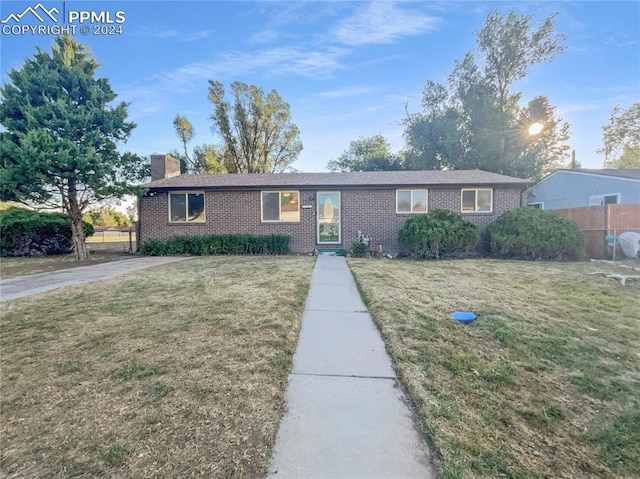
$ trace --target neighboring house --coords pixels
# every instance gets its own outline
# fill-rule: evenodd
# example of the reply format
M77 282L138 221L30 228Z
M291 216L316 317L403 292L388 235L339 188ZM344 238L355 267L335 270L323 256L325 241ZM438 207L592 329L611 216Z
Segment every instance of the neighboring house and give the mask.
M573 169L569 170L558 170L544 178L527 191L527 204L533 207L550 210L557 209L578 207L597 206L607 204L640 204L640 169Z
M152 239L165 239L173 236L215 234L285 234L291 237L290 250L295 253L310 253L317 249L331 248L348 249L360 233L371 238L371 246L393 254L399 251L398 232L408 218L435 209L449 209L483 228L505 211L527 204L525 190L531 185L530 181L477 170L317 173L180 175L178 161L167 155L152 155L152 182L143 185L148 191L139 200L139 243Z

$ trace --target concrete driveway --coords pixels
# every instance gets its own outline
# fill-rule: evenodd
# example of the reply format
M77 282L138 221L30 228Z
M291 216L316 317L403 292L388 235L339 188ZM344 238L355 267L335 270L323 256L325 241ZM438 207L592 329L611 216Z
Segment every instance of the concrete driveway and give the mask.
M187 257L139 257L130 259L74 268L52 272L12 278L0 281L0 302L7 301L68 286L86 283L119 276L127 273L183 260Z

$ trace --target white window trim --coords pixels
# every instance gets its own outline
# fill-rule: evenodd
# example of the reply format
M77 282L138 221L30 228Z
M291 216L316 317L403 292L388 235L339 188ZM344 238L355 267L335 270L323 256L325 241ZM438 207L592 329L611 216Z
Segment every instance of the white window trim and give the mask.
M538 209L544 209L544 202L530 202L532 203L528 203L527 207L528 206L540 205L540 208Z
M464 214L488 214L493 213L493 206L494 200L493 196L494 191L493 188L483 188L477 187L479 188L462 188L460 197L461 201L461 212ZM490 191L491 192L490 211L478 211L478 191ZM467 191L472 191L476 192L475 199L475 210L473 211L464 210L464 205L463 201L464 193Z
M609 193L611 194L607 194L591 195L589 198L589 206L600 206L605 205L605 197L614 196L616 197L616 204L620 204L621 200L621 194L619 193ZM599 204L594 204L593 201L596 200L600 200Z
M198 223L206 223L206 195L205 191L189 190L187 191L172 191L168 192L167 200L168 202L168 217L169 223L189 224ZM178 194L186 195L191 194L202 194L204 199L204 219L200 220L188 220L189 215L188 208L188 198L186 201L186 208L187 208L185 221L171 220L171 195L176 195Z
M300 207L301 199L299 190L264 190L260 192L260 210L261 222L266 223L300 223ZM264 216L263 193L279 193L279 200L278 204L279 210L279 218L282 218L281 205L282 207L282 199L281 195L286 192L298 194L298 221L291 221L279 219L280 220L265 220Z
M428 189L424 188L417 188L411 189L405 188L407 189L396 189L396 214L424 214L429 211L428 202L429 193L428 195ZM412 211L398 211L398 192L408 192L407 191L411 193L410 207ZM417 191L425 191L425 211L413 211L413 203L414 205L413 197L413 193Z

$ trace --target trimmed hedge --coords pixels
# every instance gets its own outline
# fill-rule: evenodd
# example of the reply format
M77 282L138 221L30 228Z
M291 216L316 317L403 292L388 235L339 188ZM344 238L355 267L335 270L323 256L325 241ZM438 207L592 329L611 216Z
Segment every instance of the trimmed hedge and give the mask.
M487 227L484 234L487 247L490 255L502 258L530 260L577 260L582 258L584 254L584 235L575 222L568 218L552 212L528 207L521 207L504 213Z
M62 213L44 213L17 207L11 207L0 214L0 256L45 256L55 254L66 254L71 252L73 248L71 220L68 216ZM86 237L94 234L94 227L87 222L83 222Z
M479 231L476 225L464 219L460 215L447 210L437 209L425 214L416 216L407 220L399 233L399 242L403 253L412 258L419 259L427 259L462 256L474 249L478 239Z
M289 253L290 236L281 235L255 235L236 234L232 235L175 236L166 240L147 240L140 246L140 254L150 256L181 255L278 255Z

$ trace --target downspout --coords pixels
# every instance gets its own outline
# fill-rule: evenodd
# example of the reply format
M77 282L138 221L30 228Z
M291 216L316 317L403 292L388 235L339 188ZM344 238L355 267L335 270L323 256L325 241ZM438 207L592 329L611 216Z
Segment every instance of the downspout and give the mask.
M521 190L520 197L520 207L525 206L527 205L523 204L523 196L526 191L531 187L534 185L530 185L532 186L528 186Z

